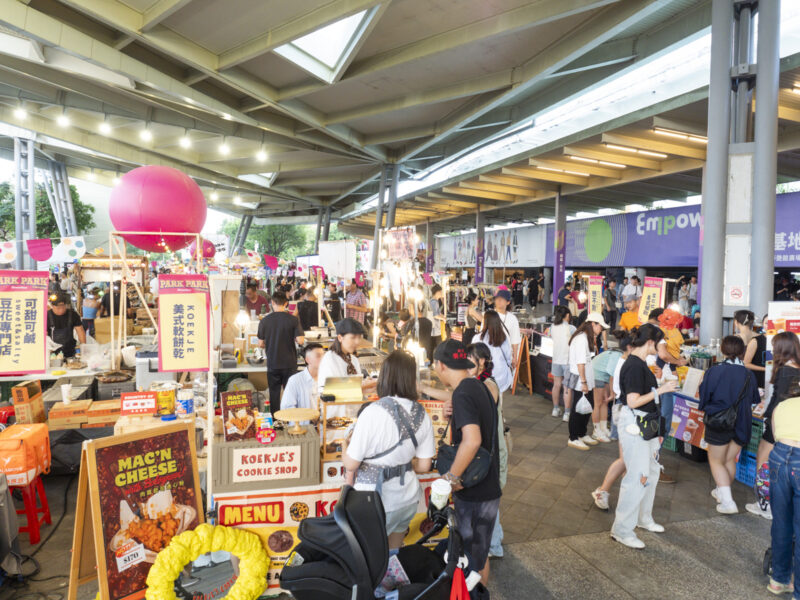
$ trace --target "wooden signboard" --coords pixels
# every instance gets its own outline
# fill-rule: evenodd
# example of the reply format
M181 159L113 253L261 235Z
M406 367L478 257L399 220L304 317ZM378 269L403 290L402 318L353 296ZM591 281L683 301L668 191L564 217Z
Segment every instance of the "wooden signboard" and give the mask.
M533 394L533 382L531 372L531 365L528 335L523 335L521 341L517 360L517 364L511 389L511 394L514 395L518 382L528 389L530 394Z
M68 600L76 600L78 585L98 579L100 600L138 600L145 597L145 580L158 552L164 548L175 535L194 528L204 520L196 456L194 426L190 423L178 423L147 431L93 440L85 442L82 452L68 594Z

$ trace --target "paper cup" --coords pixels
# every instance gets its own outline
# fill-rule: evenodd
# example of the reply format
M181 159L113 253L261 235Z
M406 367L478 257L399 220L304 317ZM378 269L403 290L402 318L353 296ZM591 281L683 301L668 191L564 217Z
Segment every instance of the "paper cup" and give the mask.
M71 402L71 394L72 384L61 384L61 393L62 401L65 405L69 405Z
M438 509L443 509L448 504L450 495L452 490L451 484L446 480L439 478L432 483L431 488L430 503Z

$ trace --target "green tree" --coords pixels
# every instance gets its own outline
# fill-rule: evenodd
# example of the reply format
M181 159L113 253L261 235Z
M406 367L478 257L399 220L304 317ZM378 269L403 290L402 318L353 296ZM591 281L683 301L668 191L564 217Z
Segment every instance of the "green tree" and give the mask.
M255 250L255 244L258 243L259 252L288 260L293 260L299 255L306 254L307 244L307 233L304 226L298 225L252 225L245 243L245 249ZM229 238L229 245L232 243L239 225L239 220L228 219L220 227L218 233L225 235Z
M45 190L43 186L36 185L36 238L59 238L60 236L54 215ZM16 238L15 225L15 200L13 188L9 182L2 182L0 186L0 240L6 241ZM82 202L74 185L70 185L70 189L75 217L79 234L85 234L96 226L93 217L95 211L94 207Z

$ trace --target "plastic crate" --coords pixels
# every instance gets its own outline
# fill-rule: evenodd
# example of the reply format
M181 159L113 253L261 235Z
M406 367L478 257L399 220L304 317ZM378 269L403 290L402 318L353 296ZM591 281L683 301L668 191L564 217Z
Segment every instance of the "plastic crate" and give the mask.
M740 452L736 467L735 479L740 482L750 487L754 486L757 467L756 456L744 450Z
M677 449L677 440L671 436L666 436L662 445L662 449L671 451L676 453Z
M752 424L751 435L750 440L744 450L752 455L756 455L760 441L763 437L764 421L761 419L753 417Z

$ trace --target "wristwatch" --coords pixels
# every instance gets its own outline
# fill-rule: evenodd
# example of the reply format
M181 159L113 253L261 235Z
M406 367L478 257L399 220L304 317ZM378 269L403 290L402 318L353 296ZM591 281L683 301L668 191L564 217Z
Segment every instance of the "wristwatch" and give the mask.
M456 476L450 472L449 471L443 475L442 478L452 484L456 484L460 485L462 482L461 478Z

